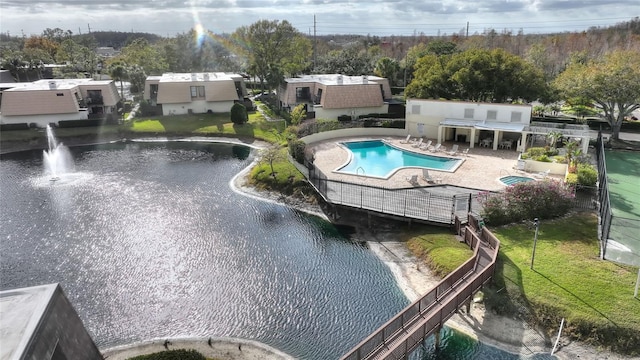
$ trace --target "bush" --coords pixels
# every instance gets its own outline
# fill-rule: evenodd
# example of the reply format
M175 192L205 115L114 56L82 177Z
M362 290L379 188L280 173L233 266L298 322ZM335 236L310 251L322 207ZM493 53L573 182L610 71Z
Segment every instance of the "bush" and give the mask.
M593 165L580 163L577 167L577 184L581 186L593 186L596 184L598 177L597 171Z
M296 139L294 140L290 140L288 144L289 153L298 163L303 164L304 164L304 160L306 143L303 141Z
M351 116L347 115L341 115L339 116L338 116L337 120L342 122L351 121Z
M128 360L206 360L205 356L194 350L177 349L179 350L169 350L150 354L133 357Z
M526 152L521 155L521 159L530 159L543 162L552 162L554 157L558 155L558 150L554 148L548 147L530 147Z
M565 181L565 183L569 185L574 186L578 184L578 175L575 173L569 173L566 178Z
M561 183L554 181L531 181L519 183L509 187L502 193L483 193L478 195L478 199L483 207L482 215L487 223L493 225L502 225L533 218L548 219L565 215L572 206L572 202L574 195L571 189L564 187Z
M232 122L237 125L241 125L247 122L248 120L248 115L246 109L244 105L239 103L234 103L234 104L231 109L230 113L230 117Z

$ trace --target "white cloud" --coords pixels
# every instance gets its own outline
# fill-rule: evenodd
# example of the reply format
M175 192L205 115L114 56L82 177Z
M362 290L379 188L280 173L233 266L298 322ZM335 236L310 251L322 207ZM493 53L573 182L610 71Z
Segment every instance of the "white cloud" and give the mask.
M154 33L165 36L187 31L194 26L194 10L204 27L218 33L225 32L230 33L240 26L249 25L260 19L277 20L287 20L301 31L306 33L313 29L313 15L317 17L317 34L333 34L410 35L416 32L431 35L457 32L469 22L471 34L488 28L517 30L521 28L527 33L538 33L564 31L579 31L594 26L606 26L631 19L632 14L640 14L640 2L633 0L489 0L478 1L458 0L371 0L367 1L343 0L111 0L107 2L98 2L94 0L3 0L0 18L3 32L33 34L41 34L44 29L57 27L66 30L86 32L88 27L96 31L134 31Z

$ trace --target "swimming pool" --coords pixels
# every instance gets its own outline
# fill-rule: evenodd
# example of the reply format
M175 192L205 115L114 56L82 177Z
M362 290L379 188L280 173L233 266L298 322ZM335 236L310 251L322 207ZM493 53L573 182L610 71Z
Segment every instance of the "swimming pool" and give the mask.
M433 170L452 172L456 170L462 163L464 159L440 156L433 156L405 150L395 147L381 140L370 140L366 141L343 142L339 144L347 149L350 155L347 163L335 170L337 172L360 175L375 177L388 178L401 168L412 167L425 168Z
M499 181L505 185L509 186L512 185L523 182L534 181L535 179L528 177L521 176L509 175L510 176L505 176L500 178Z

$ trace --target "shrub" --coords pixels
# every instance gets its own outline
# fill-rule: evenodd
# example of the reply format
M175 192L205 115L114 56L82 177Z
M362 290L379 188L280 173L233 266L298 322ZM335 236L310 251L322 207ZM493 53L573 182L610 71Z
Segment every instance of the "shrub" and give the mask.
M574 186L578 184L578 175L575 173L569 173L566 178L565 181L565 183L569 185Z
M352 121L351 116L347 115L341 115L339 116L338 116L337 120L340 121Z
M304 160L306 143L303 141L296 139L294 140L290 140L288 144L289 153L298 163L303 164L304 164Z
M572 189L565 187L560 182L549 181L535 181L518 183L509 187L502 193L485 193L479 194L478 199L483 207L482 214L486 222L492 225L501 225L534 218L547 219L558 217L566 214L568 210L572 208L572 202L574 195Z
M234 124L241 125L247 122L248 120L248 115L245 106L239 103L235 103L232 107L230 112L230 116L231 120Z
M593 165L587 164L581 164L583 163L577 165L577 184L583 186L593 186L596 184L598 177L597 171Z

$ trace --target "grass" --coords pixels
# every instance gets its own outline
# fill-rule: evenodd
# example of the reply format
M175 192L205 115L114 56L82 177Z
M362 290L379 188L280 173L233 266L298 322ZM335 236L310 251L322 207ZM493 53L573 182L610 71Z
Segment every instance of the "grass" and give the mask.
M491 230L501 241L500 253L492 291L487 292L487 305L499 313L510 314L518 312L528 314L530 320L552 331L557 331L561 318L566 318L565 335L597 345L606 346L620 353L640 354L640 301L632 296L638 270L600 259L597 232L597 216L584 213L540 224L535 258L534 269L530 270L534 231L529 225L514 225Z
M408 248L417 256L427 263L432 272L438 276L443 277L450 273L466 261L474 254L465 243L461 242L451 233L445 229L437 227L424 227L416 233L415 232L410 235L407 244Z
M282 134L284 130L284 122L267 122L259 112L251 112L249 115L249 120L246 124L240 125L233 124L228 113L220 114L205 114L183 115L143 118L137 119L130 123L129 131L133 133L145 133L181 135L202 136L234 136L259 139L275 143L280 143L285 140Z

